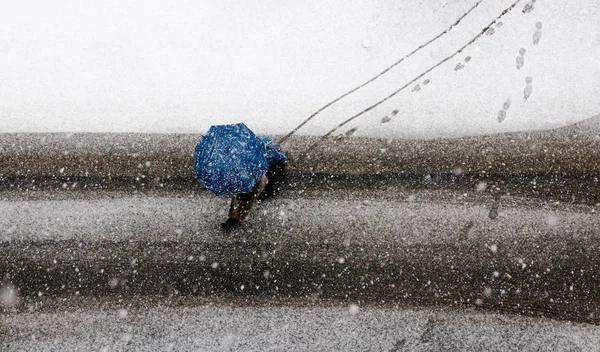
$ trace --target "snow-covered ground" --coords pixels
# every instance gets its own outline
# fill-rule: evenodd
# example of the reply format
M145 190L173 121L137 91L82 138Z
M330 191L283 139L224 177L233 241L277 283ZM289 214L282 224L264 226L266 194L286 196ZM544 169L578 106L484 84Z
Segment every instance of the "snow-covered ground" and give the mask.
M191 299L174 305L171 299L163 298L149 302L141 299L133 302L107 299L88 301L74 299L54 304L55 308L41 312L3 315L0 324L0 351L238 351L537 351L544 350L567 351L596 351L600 343L600 332L597 326L532 318L509 317L475 312L458 312L447 309L419 309L403 307L385 307L337 302L292 301L284 304L261 300L250 302L244 300L232 301L225 299Z
M459 350L595 350L600 343L597 327L539 319L473 313L462 308L478 306L522 314L543 314L564 319L598 322L598 229L597 177L574 178L597 171L598 122L600 118L600 4L595 0L486 0L364 1L360 0L219 2L149 1L142 3L85 0L55 3L35 0L6 3L0 12L0 132L134 132L138 135L4 134L1 145L0 240L4 259L0 264L0 350L266 350ZM219 229L229 202L183 186L162 189L162 183L191 179L192 146L209 125L244 121L259 134L284 135L328 103L371 79L376 79L321 111L297 132L304 135L343 134L350 138L329 140L305 160L291 166L292 171L343 173L412 172L431 182L431 173L488 172L502 176L529 171L530 176L493 186L478 179L469 188L413 189L397 180L375 187L332 189L327 184L292 187L276 201L259 205L239 231L225 236ZM255 292L270 294L274 286L301 298L293 305L193 297L198 289L249 292L246 280L266 285ZM511 134L462 140L400 141L392 139L464 136L557 127L595 117L577 127L537 134ZM443 311L378 305L382 297L418 304L423 300L461 308ZM156 293L186 291L186 304L167 306ZM132 277L125 301L110 298L126 274ZM351 295L370 302L327 302L325 298ZM309 139L290 142L290 155L297 156ZM567 173L563 179L548 177L538 184L537 172ZM260 265L280 271L280 277L267 276ZM102 296L95 302L81 297L79 293Z
M218 224L226 218L228 202L205 193L169 190L144 192L44 191L17 192L0 203L0 229L3 258L0 268L10 285L4 296L34 300L48 296L109 296L120 293L128 297L158 295L168 293L185 296L219 294L312 297L316 300L353 297L370 303L403 301L415 304L431 303L463 307L482 307L520 314L541 314L562 319L596 322L599 310L596 272L600 266L597 245L598 207L555 203L517 197L495 198L488 194L448 190L430 191L391 187L374 190L296 189L257 206L239 230L223 234Z
M469 135L562 126L600 114L600 65L596 64L600 53L600 4L595 0L475 0L379 1L343 0L290 2L252 1L187 2L154 0L141 3L124 2L68 1L59 4L33 0L6 3L0 15L0 132L86 131L91 132L204 132L212 124L244 121L259 134L284 134L333 99L371 79L396 62L405 59L375 81L329 107L297 132L301 134L324 134L343 121L391 95L395 95L337 131L342 132L356 128L356 135L402 138Z
M518 196L505 196L495 199L492 194L476 190L448 190L430 191L391 186L378 189L326 189L313 186L307 190L301 188L284 193L279 199L257 206L249 217L243 234L249 238L274 243L300 240L342 243L351 238L358 244L374 245L383 248L392 244L407 246L416 244L453 243L463 235L485 246L495 244L499 246L521 238L529 239L580 234L588 239L600 222L597 215L598 206L555 202L549 203L543 199L524 199ZM196 190L136 192L83 190L81 185L75 190L60 187L58 191L30 191L0 193L0 242L39 241L170 241L231 242L239 239L224 236L217 224L225 219L230 200L204 192L199 185ZM471 224L466 233L462 232L467 224Z

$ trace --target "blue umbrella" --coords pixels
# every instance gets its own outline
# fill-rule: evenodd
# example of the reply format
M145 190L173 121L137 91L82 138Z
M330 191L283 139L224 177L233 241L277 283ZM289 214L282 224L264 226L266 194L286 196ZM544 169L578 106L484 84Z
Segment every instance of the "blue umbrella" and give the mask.
M217 196L227 195L250 192L259 179L265 174L268 169L265 144L243 123L237 124L212 126L195 148L195 178Z

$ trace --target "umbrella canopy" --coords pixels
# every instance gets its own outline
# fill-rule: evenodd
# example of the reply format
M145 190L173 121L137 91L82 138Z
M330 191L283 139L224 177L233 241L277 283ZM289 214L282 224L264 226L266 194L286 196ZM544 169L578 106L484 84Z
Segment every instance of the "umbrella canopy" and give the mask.
M250 192L255 185L268 169L265 144L243 123L237 124L212 126L195 148L195 178L217 196L227 195Z

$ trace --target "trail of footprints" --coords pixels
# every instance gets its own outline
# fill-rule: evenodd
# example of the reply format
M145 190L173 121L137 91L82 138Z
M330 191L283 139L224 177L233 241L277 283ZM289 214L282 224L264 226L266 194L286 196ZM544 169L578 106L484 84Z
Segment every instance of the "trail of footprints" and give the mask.
M466 62L467 64L471 59L471 57L470 56L466 56L464 59L465 64L459 63L455 66L454 70L457 71L465 67Z
M519 51L519 56L517 56L516 61L516 65L517 69L521 69L524 65L525 64L524 59L524 57L526 53L526 49L524 48L520 48Z
M393 119L386 115L381 119L381 123L387 123L391 121ZM391 112L392 117L393 116L396 116L400 110L396 109ZM426 81L428 81L427 79ZM425 82L424 84L426 84Z
M430 83L430 79L425 79L422 83L418 83L413 87L412 92L417 92L421 91L422 87L422 85L424 86ZM379 121L382 123L387 123L391 121L392 119L390 116L386 115ZM396 116L400 110L396 109L392 111L390 115L392 116ZM470 60L470 56L468 59Z
M525 76L525 86L523 90L523 100L526 101L531 97L533 90L533 80L532 76ZM501 110L498 111L497 116L497 120L500 124L506 119L507 113L510 106L510 98L504 102ZM538 45L541 39L542 22L536 22L534 32L532 36L532 41L533 45ZM525 55L527 51L525 48L520 48L519 53L515 60L516 62L516 67L519 71L525 64ZM530 0L523 9L522 13L530 13L533 9L536 0Z
M511 105L511 100L510 97L502 104L502 109L497 112L497 120L500 124L506 119L508 111ZM533 91L532 78L530 75L525 78L525 87L523 91L523 98L526 102L530 97ZM536 22L535 26L535 30L532 37L532 41L533 45L538 45L541 38L542 22ZM527 51L524 47L519 49L519 54L516 58L516 68L519 70L525 66L525 55ZM397 108L390 113L391 117L387 115L380 119L381 124L388 123L400 112ZM529 13L533 11L536 0L530 0L522 9L522 13ZM471 61L471 56L466 56L464 59L464 63L462 62L457 63L453 70L457 71L464 69L467 62ZM422 87L430 83L430 79L426 79L420 84L418 83L413 87L412 92L417 92L421 91ZM344 137L349 137L355 134L358 128L359 127L354 127L343 134ZM486 35L491 36L495 34L496 30L490 26L486 31ZM495 26L499 28L503 26L503 22L497 22Z
M421 90L421 84L417 84L413 87L412 92L417 92ZM425 79L422 83L422 85L428 85L426 84L430 83L430 81L429 79Z
M497 117L498 122L501 123L506 117L507 112L510 107L511 103L511 101L509 97L503 104L502 109L498 112Z
M497 120L500 124L506 119L508 111L511 105L511 100L510 97L503 103L501 110L498 111L497 116ZM523 98L526 102L530 97L533 91L533 79L530 75L525 78L525 87L523 91ZM515 60L516 62L516 68L519 70L525 66L525 54L528 52L526 48L521 47ZM538 45L541 39L542 22L536 22L535 26L535 30L532 36L532 41L533 45ZM526 14L533 11L536 0L531 0L523 6L522 12ZM470 55L464 58L464 63L462 62L457 63L453 70L457 71L462 70L471 59ZM396 116L400 112L396 109L391 112L391 117L387 115L380 120L381 123L387 123L392 121L392 117ZM417 84L413 87L412 92L420 92L423 86L431 82L428 78L420 84ZM491 27L487 29L486 34L489 36L495 35L496 30ZM357 130L355 128L345 133L347 136L352 134ZM503 22L496 23L496 27L499 28L503 26Z
M540 41L541 37L542 22L537 22L535 26L536 28L536 29L533 35L533 43L534 45L538 45Z
M532 82L532 78L531 76L527 76L525 79L526 84L524 90L524 101L527 101L531 95L533 91Z
M523 13L531 13L529 12L533 11L536 0L531 0L526 4L525 5L522 10Z

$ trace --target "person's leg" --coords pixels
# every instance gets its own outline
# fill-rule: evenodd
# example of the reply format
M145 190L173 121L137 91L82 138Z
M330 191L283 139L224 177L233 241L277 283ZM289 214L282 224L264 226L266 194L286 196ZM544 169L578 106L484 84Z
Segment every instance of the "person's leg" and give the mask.
M249 210L251 207L253 197L251 192L249 193L233 195L231 201L227 220L221 224L221 227L226 230L229 230L239 225L240 221Z
M269 180L269 182L260 196L259 200L263 200L277 195L282 187L285 181L286 177L286 163L276 164L270 166L266 174Z
M254 202L263 191L269 182L268 177L263 176L251 191L247 193L234 195L231 202L227 221L221 224L221 228L228 230L239 225L240 221L246 218Z

